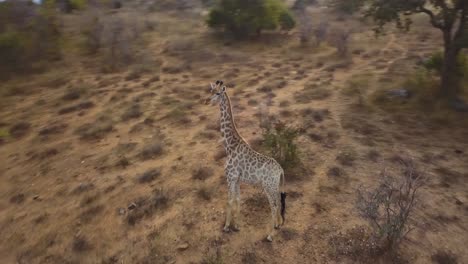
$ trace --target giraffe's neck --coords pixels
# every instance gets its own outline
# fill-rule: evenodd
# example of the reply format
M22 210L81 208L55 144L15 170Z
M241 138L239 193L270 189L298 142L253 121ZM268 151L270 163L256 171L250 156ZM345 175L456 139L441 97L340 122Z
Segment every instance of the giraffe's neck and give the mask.
M231 103L230 98L225 91L221 100L220 104L221 116L220 120L221 124L221 131L223 139L223 144L228 156L231 155L240 144L247 144L243 138L239 134L236 127L233 115Z

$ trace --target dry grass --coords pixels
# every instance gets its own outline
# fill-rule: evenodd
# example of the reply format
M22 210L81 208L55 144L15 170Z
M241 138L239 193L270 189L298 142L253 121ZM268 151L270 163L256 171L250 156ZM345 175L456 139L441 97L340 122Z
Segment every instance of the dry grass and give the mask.
M72 249L73 251L78 253L82 253L86 251L90 251L93 247L92 246L85 237L75 237L73 240L72 245Z
M104 206L102 205L95 205L83 211L79 216L80 221L81 221L84 223L88 223L95 219L104 209Z
M135 103L125 110L121 117L121 120L124 121L129 121L129 120L138 118L142 116L142 113L140 104L136 103Z
M213 193L213 192L210 187L206 185L202 185L202 186L198 188L197 193L197 197L201 199L206 201L210 201L212 197Z
M193 169L192 175L192 179L201 180L205 180L213 175L213 169L210 167L201 166L194 170Z
M167 118L174 122L181 124L187 124L192 122L190 118L188 116L187 112L179 108L174 108L166 115L166 119Z
M23 121L15 124L9 129L9 135L15 138L19 138L23 137L29 132L31 128L31 124L28 122Z
M161 170L158 168L155 168L148 170L142 174L137 176L137 181L142 184L147 183L149 183L153 181L161 175Z
M355 162L357 159L357 154L353 148L349 147L340 152L337 156L336 159L341 165L346 166L353 166Z
M51 123L46 125L46 126L39 130L39 135L45 137L51 135L56 135L63 134L66 130L68 127L68 125L64 123L57 122L53 122Z
M329 98L331 95L331 91L325 87L323 86L319 86L315 84L309 84L305 86L303 90L299 92L294 95L295 101L298 103L305 104L315 100L323 100Z
M162 155L163 155L164 151L164 146L163 142L158 141L147 144L147 145L142 149L139 155L142 160L146 160L153 159Z
M456 264L458 263L457 258L457 256L453 254L453 253L449 251L445 251L439 250L439 251L431 256L431 258L434 263L441 264Z
M61 115L83 110L89 109L95 106L95 104L91 101L84 101L77 104L70 106L62 108L57 113Z
M169 198L165 191L159 189L154 191L150 197L143 197L134 202L136 207L128 212L127 219L127 223L131 226L135 225L145 218L151 217L158 211L163 211L169 207Z
M98 140L104 138L108 133L112 132L113 129L113 125L111 121L107 119L103 119L105 120L95 122L93 123L87 123L79 127L75 130L75 133L79 135L81 140Z

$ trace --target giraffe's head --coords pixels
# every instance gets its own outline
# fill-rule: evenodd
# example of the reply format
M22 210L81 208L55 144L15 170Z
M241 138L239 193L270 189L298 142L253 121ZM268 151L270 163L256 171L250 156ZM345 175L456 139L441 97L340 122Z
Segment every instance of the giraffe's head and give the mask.
M210 103L211 105L215 105L219 103L220 102L223 95L226 91L226 86L223 86L223 81L219 81L219 80L215 82L217 83L211 83L210 91L210 97L206 99L205 103L207 104Z

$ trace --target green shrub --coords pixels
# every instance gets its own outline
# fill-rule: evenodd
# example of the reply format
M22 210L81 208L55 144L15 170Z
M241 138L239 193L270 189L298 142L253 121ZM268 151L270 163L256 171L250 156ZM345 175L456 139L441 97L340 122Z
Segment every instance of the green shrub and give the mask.
M288 126L282 122L278 122L272 126L270 125L263 128L263 148L277 161L281 164L284 169L291 168L298 164L300 160L297 146L295 143L295 141L299 135L299 130Z
M286 30L290 30L294 28L296 24L296 22L293 17L291 13L287 12L282 12L279 18L281 29Z
M72 10L73 9L82 10L86 7L87 1L85 0L69 0L69 2Z
M282 2L278 0L252 0L248 1L244 0L221 0L215 7L211 9L207 22L208 26L215 28L221 28L233 34L235 37L240 38L255 34L260 34L262 30L273 30L279 28L279 27L285 30L289 30L294 27L295 23L294 19Z
M331 3L332 8L338 12L344 14L352 14L358 11L362 6L364 2L365 1L359 0L332 0Z
M60 58L60 31L55 8L50 1L46 1L43 5L39 6L25 2L20 1L0 2L0 77L6 77L12 73L21 72L30 70L41 61L52 60Z
M442 72L444 56L442 52L437 52L432 55L429 59L424 62L423 61L423 66L428 70L432 71L436 71L440 76ZM468 73L468 61L467 56L462 53L458 56L457 61L457 75L462 76L466 76L464 75Z
M19 69L23 60L22 58L25 53L26 49L24 38L20 32L13 31L6 32L0 33L0 58L2 58L2 62L0 65L0 70L4 71L11 70L15 70Z

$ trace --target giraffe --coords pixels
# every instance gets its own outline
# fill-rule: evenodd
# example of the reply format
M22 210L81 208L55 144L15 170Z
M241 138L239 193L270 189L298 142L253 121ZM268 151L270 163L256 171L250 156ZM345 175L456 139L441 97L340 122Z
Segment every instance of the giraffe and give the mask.
M247 142L242 138L237 129L235 123L230 99L228 95L226 86L223 86L223 81L216 81L216 84L211 83L210 96L205 102L214 105L219 104L221 113L220 126L224 148L226 152L227 156L225 167L225 175L227 180L228 190L228 198L225 223L223 230L226 232L230 231L232 221L234 231L239 230L238 223L238 218L240 211L240 183L261 186L268 199L271 210L272 220L271 226L266 239L271 242L274 234L274 231L284 224L286 192L280 192L280 183L282 178L284 188L284 171L278 162L272 158L259 153L251 148Z

